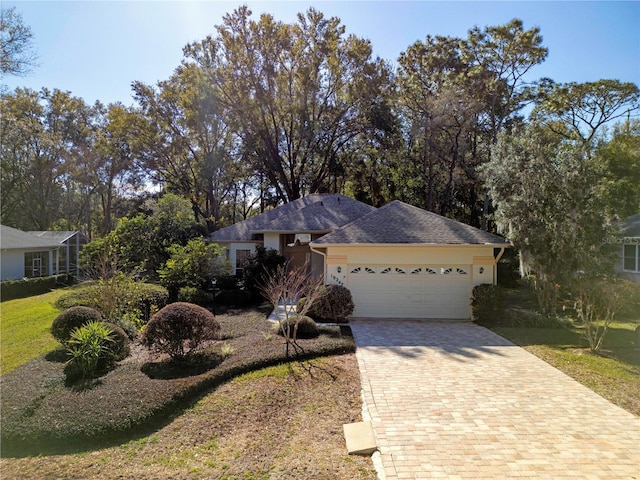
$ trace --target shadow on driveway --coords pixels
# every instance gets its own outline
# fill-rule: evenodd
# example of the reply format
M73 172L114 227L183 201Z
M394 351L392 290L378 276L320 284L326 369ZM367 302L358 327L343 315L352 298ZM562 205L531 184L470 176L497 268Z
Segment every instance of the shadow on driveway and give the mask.
M483 355L495 355L502 356L500 347L514 347L514 344L494 333L467 320L422 320L400 319L352 319L350 323L356 342L357 348L383 348L387 351L408 358L416 358L435 351L461 361L478 358Z

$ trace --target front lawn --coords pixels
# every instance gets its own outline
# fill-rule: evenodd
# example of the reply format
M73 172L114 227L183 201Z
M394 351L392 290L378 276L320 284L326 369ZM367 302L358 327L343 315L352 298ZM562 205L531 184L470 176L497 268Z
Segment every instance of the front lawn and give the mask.
M361 410L359 370L353 353L300 363L294 362L251 372L209 391L178 416L171 416L164 427L132 439L122 444L74 454L1 459L0 464L3 478L21 479L46 478L71 478L151 480L162 479L280 479L284 480L315 479L337 480L346 479L374 480L376 476L370 458L347 455L341 424L360 420Z
M129 440L137 435L143 435L163 426L203 393L241 374L285 361L283 338L272 333L272 326L258 310L218 316L223 340L196 354L188 364L180 364L153 357L141 346L134 344L132 355L120 363L116 369L82 388L65 385L64 366L65 354L58 350L32 360L2 377L2 455L16 455L62 453L76 449L98 448L106 442L120 442ZM355 350L353 338L339 327L321 327L321 334L317 339L299 341L304 350L306 358L350 352Z
M11 300L0 303L0 327L1 331L0 348L2 353L0 363L0 374L6 374L20 365L40 355L56 348L58 344L50 333L51 322L60 312L53 304L59 297L68 292L69 288L55 290L45 294L24 298Z

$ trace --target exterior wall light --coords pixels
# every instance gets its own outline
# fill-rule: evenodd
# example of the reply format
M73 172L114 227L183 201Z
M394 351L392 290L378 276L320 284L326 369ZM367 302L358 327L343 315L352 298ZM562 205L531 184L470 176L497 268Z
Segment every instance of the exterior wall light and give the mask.
M484 273L484 267L480 267L479 269L479 273L482 274Z

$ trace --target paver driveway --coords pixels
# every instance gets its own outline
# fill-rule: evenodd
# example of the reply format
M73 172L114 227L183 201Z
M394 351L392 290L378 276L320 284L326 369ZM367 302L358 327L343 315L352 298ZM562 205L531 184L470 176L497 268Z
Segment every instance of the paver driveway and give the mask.
M609 402L536 357L486 329L469 322L389 320L354 320L351 324L357 347L356 353L362 378L365 417L372 421L383 468L378 468L381 478L396 479L467 478L627 479L640 478L640 419Z

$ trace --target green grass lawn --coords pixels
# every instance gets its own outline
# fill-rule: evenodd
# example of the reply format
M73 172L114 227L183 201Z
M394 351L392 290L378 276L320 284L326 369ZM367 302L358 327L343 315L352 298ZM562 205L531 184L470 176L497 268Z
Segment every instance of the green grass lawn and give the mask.
M70 289L59 289L42 295L7 301L0 303L0 374L8 373L20 365L40 355L56 348L59 343L50 335L50 328L53 320L60 312L53 305L54 301Z

